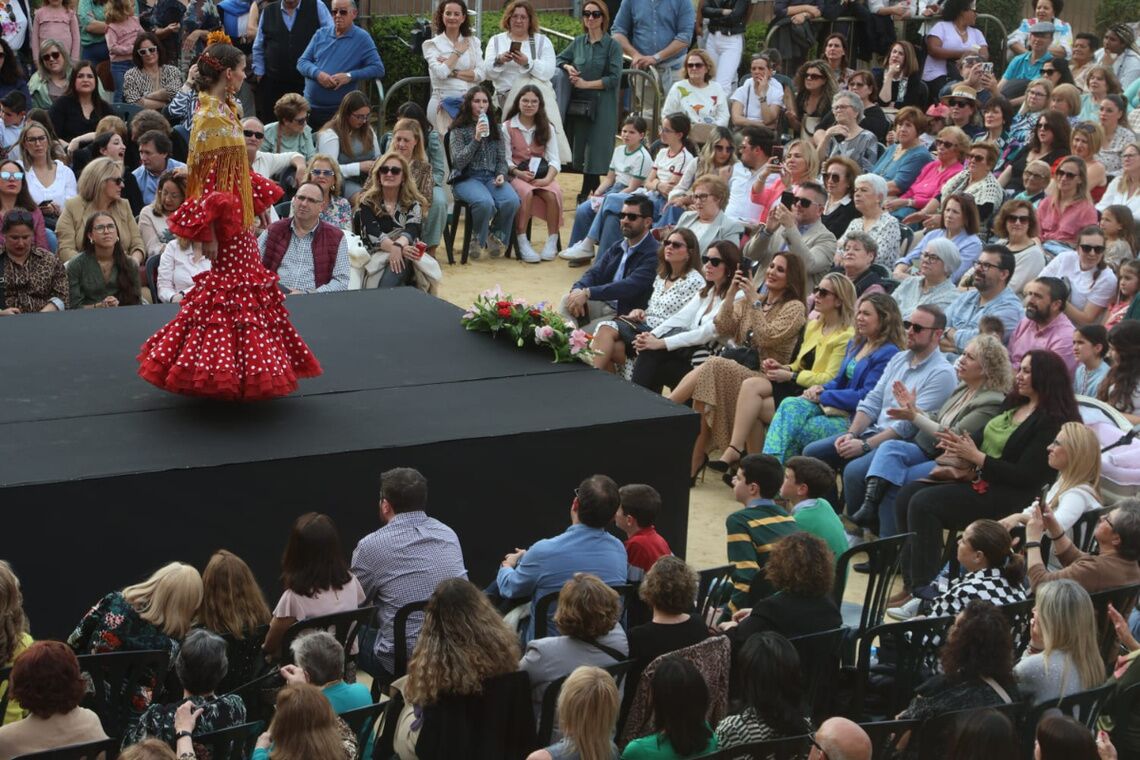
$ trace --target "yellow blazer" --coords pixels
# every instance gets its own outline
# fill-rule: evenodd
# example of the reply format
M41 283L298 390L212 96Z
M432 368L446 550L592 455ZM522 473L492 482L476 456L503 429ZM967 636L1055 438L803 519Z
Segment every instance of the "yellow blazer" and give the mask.
M825 336L822 332L822 320L817 318L809 321L805 328L804 338L796 359L791 365L792 372L800 372L796 379L797 384L804 388L827 383L838 374L848 344L855 332L852 325ZM803 366L803 359L814 347L815 353L810 367Z

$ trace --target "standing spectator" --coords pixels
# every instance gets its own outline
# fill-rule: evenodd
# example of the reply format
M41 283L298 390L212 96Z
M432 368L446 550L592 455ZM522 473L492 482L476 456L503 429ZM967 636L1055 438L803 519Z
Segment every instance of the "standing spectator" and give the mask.
M428 120L441 135L447 132L453 120L459 116L461 107L468 90L479 82L478 73L484 65L480 41L470 24L468 8L464 0L440 0L432 18L432 26L435 36L423 43L423 52L431 80L431 95L427 108ZM583 23L588 25L589 16L583 7Z
M427 599L441 581L450 578L467 578L459 539L452 529L438 520L427 515L428 484L424 476L413 468L399 467L381 473L379 512L382 527L360 540L353 552L351 570L364 588L366 603L378 606L374 628L366 628L361 636L362 649L359 659L360 667L381 681L390 680L393 670L394 618L397 611L407 604ZM423 618L419 614L408 618L407 628L409 652L414 649Z
M163 250L174 238L167 225L167 219L182 203L186 197L186 180L184 174L171 171L166 171L159 178L154 202L145 207L139 217L139 228L147 258L160 254Z
M110 213L98 210L89 216L82 230L84 242L83 249L68 268L69 289L68 308L111 308L123 305L136 305L140 303L141 295L139 268L134 259L127 256L124 251L116 221Z
M358 209L351 219L352 229L360 236L369 254L387 253L387 261L379 275L376 287L385 288L411 285L432 293L432 282L421 280L415 264L423 255L417 247L420 240L425 208L429 201L420 194L407 161L396 152L383 155L375 166L367 188L361 195Z
M357 14L355 0L333 0L331 6L333 17L333 28L321 27L314 34L297 64L297 68L306 78L304 94L311 107L309 124L318 125L325 124L338 110L338 106L349 93L370 80L383 78L385 69L370 32L354 24Z
M1015 367L1020 366L1022 357L1031 350L1041 349L1052 351L1063 360L1070 373L1076 372L1077 362L1073 350L1073 339L1074 325L1065 313L1069 298L1069 285L1060 278L1043 275L1028 284L1024 289L1025 316L1016 327L1009 339L1008 344L1011 363Z
M318 29L328 29L334 25L329 9L322 0L276 0L266 4L259 14L257 31L252 50L252 69L257 85L255 92L257 115L264 120L276 113L276 104L289 93L300 99L300 92L308 85L297 64ZM307 101L303 112L308 115L311 110Z
M136 4L134 0L107 0L105 38L108 50L114 84L114 94L115 102L121 102L123 93L123 80L126 73L131 67L133 52L137 36L144 33L136 13Z
M281 96L273 106L273 114L278 120L265 126L265 140L259 149L264 152L278 154L288 152L296 152L301 154L305 161L310 160L317 152L314 141L312 129L307 122L310 108L308 102L299 93L291 92ZM257 92L260 96L261 86Z
M1098 50L1095 58L1098 63L1111 66L1122 87L1127 89L1140 75L1140 55L1135 48L1135 35L1129 23L1114 23L1104 33L1102 50Z
M30 28L30 41L29 50L36 55L42 53L42 44L53 39L60 47L62 51L66 51L72 60L78 60L80 56L80 33L76 11L64 0L46 0L43 4L35 10Z
M633 627L629 633L629 656L636 661L635 668L639 673L654 660L663 655L704 641L709 635L705 622L698 616L693 614L698 585L698 574L680 558L673 556L663 556L652 565L639 587L639 597L652 608L652 621Z
M339 101L339 106L331 118L324 122L316 134L316 151L335 159L343 176L346 180L343 194L351 203L363 188L365 180L371 173L375 162L381 154L378 138L369 122L371 110L367 97L360 91L351 91ZM310 124L314 115L310 112Z
M805 701L801 664L796 650L786 638L772 631L765 631L749 638L742 647L736 665L743 694L744 707L741 712L724 718L716 727L716 736L720 749L727 749L748 743L804 734L810 730L810 723L806 716L810 711Z
M1076 324L1093 324L1099 321L1116 291L1117 277L1105 260L1105 238L1102 230L1094 225L1082 228L1077 236L1076 250L1069 250L1053 259L1042 271L1041 276L1057 277L1065 280L1069 286L1069 302L1065 310L1066 315Z
M81 52L78 59L89 62L93 65L108 60L108 52L105 36L107 25L105 21L106 0L79 0L77 8L78 25L80 29Z
M366 595L358 580L350 571L342 550L340 538L336 526L328 516L310 511L295 520L282 560L282 579L284 591L275 609L263 647L269 656L279 656L284 634L293 623L309 618L357 609L366 602Z
M1035 590L1035 607L1030 631L1031 635L1030 648L1013 669L1018 689L1029 705L1052 702L1069 695L1097 687L1105 681L1105 668L1097 643L1097 620L1089 594L1074 580L1062 579L1039 584Z
M621 760L681 760L714 752L718 747L718 739L706 720L709 702L709 691L704 677L693 663L681 657L668 657L658 664L652 676L649 700L654 718L654 734L632 740L623 751Z
M957 61L967 55L988 58L988 49L985 36L976 28L977 11L973 0L948 0L942 5L941 20L930 28L925 37L927 56L921 78L926 84L931 98L940 97L943 86L957 77Z
M486 56L479 78L492 80L499 111L506 112L518 97L517 86L520 82L533 85L534 81L549 83L556 69L554 45L547 36L539 32L538 16L530 0L513 0L504 6L500 26L504 31L492 37L488 42ZM557 103L544 103L544 112L556 133L561 129L561 119L556 117L558 113ZM515 45L519 46L519 50L512 50ZM555 136L556 146L560 144Z
M527 263L554 260L558 250L563 209L561 187L557 179L561 166L559 159L555 126L548 118L541 90L533 84L521 86L501 125L510 156L508 172L511 185L519 196L520 207L516 215L515 232L520 258ZM527 233L529 223L535 216L546 221L547 239L541 254L535 251Z
M50 251L34 245L34 222L30 214L19 208L5 214L0 229L4 236L3 251L0 261L0 277L5 283L3 298L0 302L0 315L57 311L66 309L69 296L68 277L61 261ZM0 725L4 718L0 714Z
M661 496L652 486L641 484L627 484L619 489L620 505L615 518L616 526L628 536L625 545L630 566L647 573L660 557L670 555L671 551L668 544L655 528L655 523L661 508Z
M701 5L701 19L707 21L706 49L717 72L716 80L725 93L732 92L736 89L739 68L743 50L746 19L750 5L747 0L709 0ZM773 105L782 102L782 86L781 95L773 101Z
M134 41L131 57L134 66L125 72L122 82L121 101L129 104L136 103L143 108L161 110L167 106L181 87L185 79L179 67L166 62L164 50L154 32L145 32L139 34Z
M680 77L684 53L688 48L692 37L696 19L693 5L686 0L664 0L660 2L645 0L631 0L621 3L613 23L613 38L631 59L633 68L642 70L652 68L657 72L661 92L667 92Z

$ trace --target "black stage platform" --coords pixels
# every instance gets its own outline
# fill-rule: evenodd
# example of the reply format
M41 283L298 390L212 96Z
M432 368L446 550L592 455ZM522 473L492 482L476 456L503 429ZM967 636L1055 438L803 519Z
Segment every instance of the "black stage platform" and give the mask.
M279 593L279 561L293 520L308 509L330 513L339 525L346 552L378 524L378 475L390 466L413 465L430 478L430 512L457 529L473 581L489 582L503 553L559 531L568 523L572 490L584 476L601 471L621 482L652 482L662 493L666 507L658 527L680 556L685 552L688 505L687 468L697 417L663 398L581 365L552 365L548 354L521 352L486 335L467 334L459 324L460 309L409 288L290 298L287 307L326 371L289 398L241 406L164 394L135 376L135 355L143 340L176 312L172 305L127 308L0 319L0 504L4 505L0 557L11 561L20 579L35 637L64 637L99 595L140 580L160 564L177 559L203 568L213 550L226 547L249 561L273 606Z

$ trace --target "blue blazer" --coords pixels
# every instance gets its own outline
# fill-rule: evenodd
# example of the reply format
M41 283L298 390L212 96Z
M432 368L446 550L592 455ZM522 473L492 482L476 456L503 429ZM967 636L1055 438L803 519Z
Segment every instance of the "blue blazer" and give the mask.
M855 364L854 372L849 382L846 372L847 365L861 347L853 339L849 344L838 375L825 385L819 403L823 406L831 406L845 410L853 414L864 397L874 388L892 357L900 350L893 344L885 344Z
M624 238L599 255L596 261L580 279L572 285L572 289L589 288L591 301L617 301L617 314L626 314L634 309L647 307L658 265L657 252L660 244L651 234L647 234L643 240L634 248L628 260L621 280L614 280L622 258L622 245Z

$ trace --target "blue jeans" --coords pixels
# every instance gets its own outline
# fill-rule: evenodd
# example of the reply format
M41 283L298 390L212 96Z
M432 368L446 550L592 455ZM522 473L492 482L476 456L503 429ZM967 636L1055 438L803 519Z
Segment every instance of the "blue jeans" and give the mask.
M899 533L895 511L895 501L900 487L906 484L926 477L935 466L934 462L915 443L896 439L884 442L873 453L873 460L866 473L866 477L879 477L891 483L879 505L880 537L884 538ZM856 503L852 498L848 498L847 503L849 514L860 507L862 502L862 497ZM845 490L847 480L845 471Z
M494 181L495 176L491 171L482 170L474 173L453 185L453 191L456 198L469 204L472 212L473 226L480 246L486 246L489 232L493 233L506 246L513 231L514 220L520 204L517 193L508 182L496 187Z
M49 249L54 253L58 253L58 238L56 232L50 229L45 229L46 238Z
M109 60L109 53L105 40L101 40L90 45L81 45L81 55L82 59L89 61L93 64Z
M570 244L572 245L583 239L591 232L593 223L597 214L593 209L589 199L576 206L575 217L570 238ZM624 184L615 182L603 195L622 192L626 188ZM598 238L591 235L592 239L597 242Z
M115 61L110 64L115 89L113 98L115 103L122 103L122 91L125 74L133 65L133 61Z
M590 237L598 242L598 251L605 251L622 240L619 216L624 204L631 195L624 193L611 193L606 196L590 230ZM653 193L649 196L653 203L653 214L654 220L658 217L666 201L664 197L657 193Z

